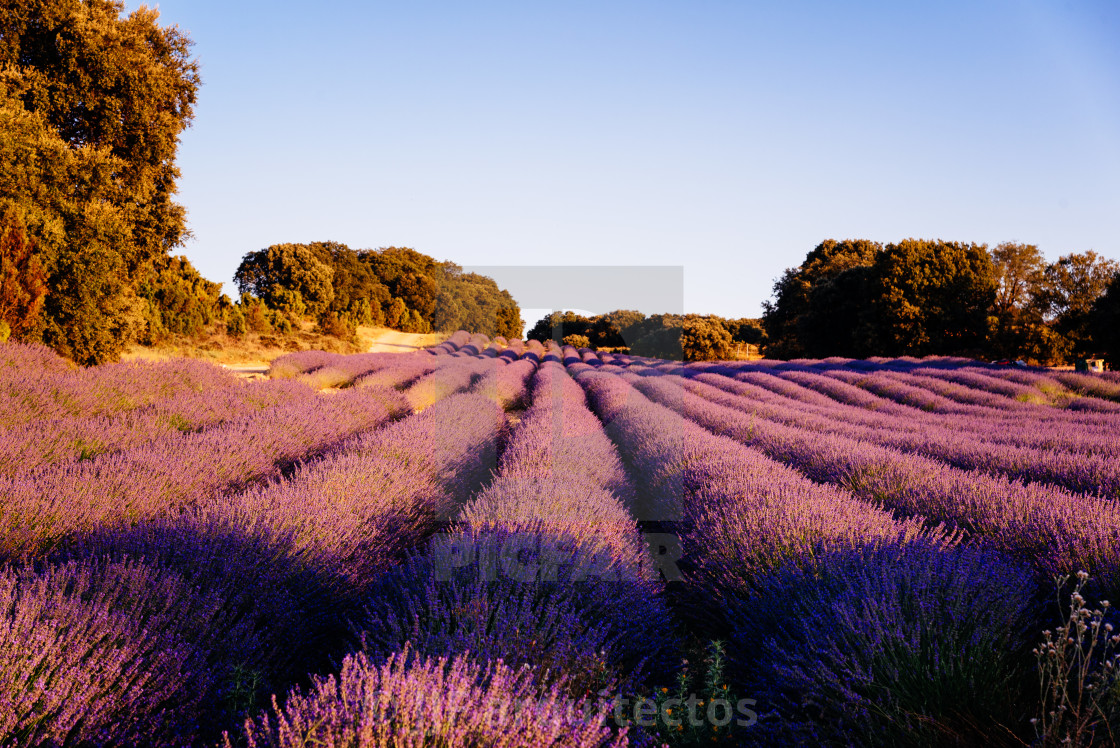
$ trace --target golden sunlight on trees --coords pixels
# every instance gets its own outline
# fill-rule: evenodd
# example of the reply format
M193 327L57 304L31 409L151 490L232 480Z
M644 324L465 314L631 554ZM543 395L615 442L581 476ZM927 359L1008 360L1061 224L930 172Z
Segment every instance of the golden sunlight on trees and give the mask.
M155 259L164 257L187 235L183 208L172 200L179 173L174 161L181 131L189 124L199 80L197 64L189 57L190 40L177 29L158 26L158 12L144 7L122 18L123 4L106 0L0 0L0 168L6 177L0 184L0 206L16 206L22 213L35 258L48 276L41 323L21 331L22 340L42 340L83 364L113 359L144 328L144 304L135 287Z

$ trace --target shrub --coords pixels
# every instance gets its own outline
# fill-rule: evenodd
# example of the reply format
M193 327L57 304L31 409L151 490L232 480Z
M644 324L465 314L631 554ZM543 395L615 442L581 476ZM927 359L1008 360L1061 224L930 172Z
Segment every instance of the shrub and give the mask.
M226 333L232 337L237 338L242 337L246 331L246 319L240 308L235 306L230 309L226 315Z
M913 543L839 552L789 567L775 575L754 606L755 626L742 626L735 637L763 639L752 690L761 705L774 705L760 725L773 740L787 744L930 745L970 745L1024 731L1017 705L1023 704L1030 659L1026 633L1030 625L1034 586L1029 572L991 552L961 547L945 549L932 544Z
M564 336L563 341L564 345L569 345L578 348L591 348L591 343L589 339L586 335L574 334Z

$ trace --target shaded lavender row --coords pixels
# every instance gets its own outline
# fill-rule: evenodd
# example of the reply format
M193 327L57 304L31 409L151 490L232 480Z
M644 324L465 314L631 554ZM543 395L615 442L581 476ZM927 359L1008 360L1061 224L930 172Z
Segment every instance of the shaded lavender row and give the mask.
M908 541L926 534L921 519L900 520L838 488L816 484L802 475L726 437L717 436L640 394L627 379L640 380L636 375L620 375L602 368L597 371L575 367L577 381L587 390L591 403L631 465L633 474L640 477L654 513L648 519L675 522L684 530L682 568L688 569L685 579L700 586L699 604L706 598L708 607L726 593L748 598L756 585L788 560L809 558L829 550L899 540ZM929 536L941 542L943 534L934 527Z
M40 421L0 430L0 476L13 477L30 473L47 465L85 460L105 453L138 447L172 435L203 430L256 411L304 400L312 396L306 385L283 381L255 383L237 381L227 387L199 392L189 390L122 414L90 417L74 416Z
M899 511L955 526L986 539L990 545L1036 566L1051 576L1085 568L1110 590L1120 591L1120 502L1071 494L1060 489L1034 484L1026 485L1001 478L963 471L925 457L906 454L868 442L830 434L820 434L756 418L734 408L722 406L687 391L670 376L642 378L630 373L636 387L649 397L706 428L761 450L771 457L796 468L815 481L843 486L857 495ZM700 389L710 386L693 382L692 387Z
M225 642L250 638L246 620L236 618L217 596L192 587L172 572L156 570L130 560L118 561L94 558L24 569L0 568L0 694L0 743L6 746L75 745L192 745L204 697L213 696L215 670L208 663L210 651L228 651Z
M572 702L565 699L561 684L541 688L528 668L514 669L499 661L483 665L474 664L469 657L422 659L405 650L379 665L361 653L346 657L339 675L315 678L307 695L298 690L289 695L283 708L274 702L273 713L245 722L248 748L303 748L309 744L326 748L388 748L435 745L445 748L538 748L546 745L560 748L620 748L629 745L625 732L614 737L604 725L609 708L584 701ZM227 736L226 747L235 746Z
M437 345L425 349L429 354L437 355L453 353L460 348L470 342L470 333L463 330L459 330L452 334L449 338Z
M1030 482L1040 482L1060 486L1076 492L1120 498L1120 463L1113 457L993 443L995 435L1006 432L1008 428L997 423L989 424L988 433L965 432L942 424L923 424L919 427L887 416L874 425L848 423L844 420L848 407L841 404L815 412L809 408L798 407L793 401L782 402L767 397L767 391L742 382L710 374L700 374L694 380L676 379L677 383L713 402L735 408L771 421L814 432L839 435L937 459L964 470L978 470ZM1113 452L1120 446L1112 439Z
M399 388L431 372L456 360L451 356L434 356L423 353L414 354L391 354L393 358L377 370L359 377L354 382L354 387L394 387Z
M108 524L126 524L166 513L174 513L218 491L233 489L275 475L296 460L321 451L361 431L375 428L408 410L399 393L375 388L344 392L328 397L314 396L237 418L207 431L185 434L82 462L49 467L33 476L0 477L0 551L4 556L15 557L38 554L68 534Z
M186 392L200 392L234 386L238 380L231 372L202 361L182 359L171 362L149 362L139 361L84 368L73 367L52 352L42 347L9 342L0 344L0 428L63 417L110 415L134 409Z

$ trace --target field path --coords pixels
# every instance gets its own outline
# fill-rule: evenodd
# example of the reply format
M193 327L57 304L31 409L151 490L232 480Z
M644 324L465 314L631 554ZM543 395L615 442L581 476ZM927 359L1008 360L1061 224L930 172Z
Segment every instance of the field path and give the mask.
M426 334L408 333L387 329L375 331L370 337L372 337L368 352L387 352L406 353L418 350L439 343L443 336L436 334Z

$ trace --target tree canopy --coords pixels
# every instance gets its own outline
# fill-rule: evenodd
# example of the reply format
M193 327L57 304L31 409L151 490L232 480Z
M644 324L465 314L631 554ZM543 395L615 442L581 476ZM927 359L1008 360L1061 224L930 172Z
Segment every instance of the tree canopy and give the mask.
M787 270L775 284L775 298L765 305L766 355L782 358L842 356L957 355L998 358L1023 358L1045 364L1063 362L1073 354L1083 355L1095 345L1094 307L1118 267L1091 251L1067 255L1048 265L1034 244L1003 243L990 250L982 244L910 239L883 246L865 240L825 241L812 250L800 267Z
M143 327L145 302L136 294L136 285L157 258L165 257L187 234L184 209L173 200L179 173L174 161L181 131L189 125L200 79L187 36L174 27L160 27L157 12L143 7L122 18L123 3L104 0L0 0L0 168L6 177L0 184L0 210L16 209L9 226L19 223L37 263L45 271L47 292L35 321L20 321L19 339L44 341L83 364L112 359Z
M361 324L384 325L409 332L451 331L456 329L519 338L523 324L517 302L488 277L462 271L461 267L449 262L441 262L408 247L354 250L339 242L326 241L307 244L280 244L246 254L234 275L241 294L258 299L291 318L306 316L318 319L321 328L335 330Z

